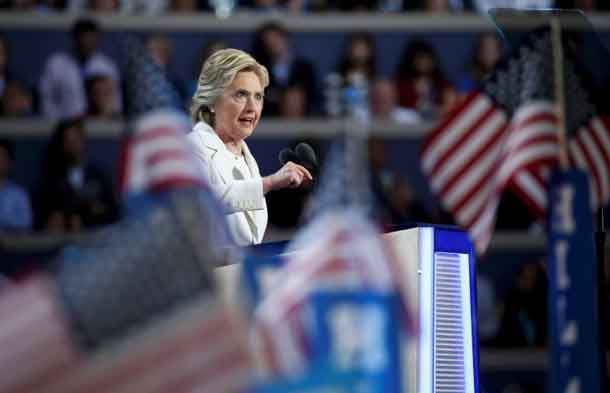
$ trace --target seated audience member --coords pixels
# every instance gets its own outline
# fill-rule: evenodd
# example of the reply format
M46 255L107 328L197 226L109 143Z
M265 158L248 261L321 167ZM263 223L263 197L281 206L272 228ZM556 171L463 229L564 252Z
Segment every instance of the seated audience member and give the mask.
M423 10L427 12L434 13L444 13L461 10L463 5L461 1L439 0L423 0Z
M210 0L170 0L169 11L179 13L190 13L204 11L211 11Z
M119 12L120 0L89 0L89 7L91 11L98 12Z
M496 292L493 281L486 274L477 273L476 280L477 312L477 325L479 342L484 345L493 342L497 337L500 321L500 308L497 299Z
M34 102L32 93L28 87L20 80L10 68L9 63L9 43L5 37L0 34L0 116L7 117L18 117L27 116L33 114L34 108Z
M456 87L459 93L467 93L472 91L479 87L484 78L493 70L500 59L501 53L501 44L496 34L488 33L483 35L479 38L474 51L474 54L466 72L458 82Z
M306 91L300 84L286 88L283 94L282 99L280 102L280 116L289 119L302 119L306 117L307 112Z
M35 0L6 0L0 3L3 8L8 8L17 11L28 11L35 10L37 1Z
M494 344L504 347L542 347L546 345L547 337L547 273L541 261L528 261L521 266L516 276L512 287L504 299L504 306L497 338Z
M67 9L71 12L80 12L90 11L103 13L114 12L118 12L121 7L121 0L68 0Z
M85 84L86 86L87 98L88 106L87 117L102 119L111 119L120 116L116 109L117 106L115 101L116 97L115 90L115 84L109 76L103 75L94 75L87 79Z
M269 70L270 83L265 92L265 103L263 111L265 115L277 116L280 112L280 104L285 90L290 87L300 86L306 94L306 113L311 113L317 99L316 78L315 68L311 62L297 55L291 43L289 34L283 26L274 22L262 25L257 31L252 52L254 58Z
M408 222L430 222L430 217L423 205L417 200L414 189L410 186L409 182L388 166L387 161L387 153L385 147L385 142L381 137L371 136L368 142L368 155L371 180L371 187L375 201L375 217L382 225L390 227Z
M340 11L355 12L363 12L372 11L376 10L379 6L380 0L329 0L331 8L336 9Z
M0 115L4 117L26 117L34 114L34 100L31 91L21 82L15 79L7 80L4 89L4 93L0 99Z
M0 97L3 96L5 87L8 80L12 79L11 71L10 73L9 68L9 57L8 42L4 37L0 35Z
M373 36L365 32L359 32L348 35L344 50L337 67L337 71L342 77L344 82L348 83L357 80L364 80L370 84L376 76L376 61L375 56L376 48Z
M22 187L10 180L10 173L15 161L15 151L14 144L10 141L6 139L0 139L0 232L19 231L31 230L32 220L32 215L30 201L28 194Z
M66 10L67 0L38 0L37 10L42 13L57 12L61 12Z
M388 191L388 195L390 196L390 201L394 214L393 222L397 224L408 222L432 222L432 218L423 205L417 198L416 192L414 188L404 177L397 176L393 179L393 183Z
M115 86L115 111L120 113L122 109L122 103L120 87L120 77L118 69L114 62L98 50L99 28L96 22L88 19L79 19L72 28L72 35L74 42L73 52L59 52L52 54L45 64L43 74L40 81L41 109L44 116L54 119L60 119L87 114L87 103L85 87L85 79L94 75L106 75L111 78Z
M275 12L279 12L294 11L289 7L296 7L295 12L300 11L302 0L243 0L239 2L241 7L248 9L258 12L266 12L270 13Z
M376 9L383 12L422 11L433 13L439 13L458 12L467 9L472 0L379 0L375 1L367 1L370 3L377 3Z
M73 234L81 232L83 228L83 222L82 218L78 212L78 207L71 204L71 201L62 200L59 195L52 198L45 205L41 213L41 230L46 233L55 234Z
M118 205L114 195L111 183L102 169L88 160L85 147L85 132L82 120L78 118L63 121L58 124L48 145L42 173L42 181L37 194L37 211L40 217L45 217L42 213L52 211L46 204L52 199L56 197L76 212L82 220L83 227L88 228L97 227L114 222L118 217Z
M157 15L166 11L169 5L169 0L83 0L63 0L68 10L73 13L81 13L86 11L103 12L118 12L126 14L134 14ZM55 1L61 3L62 0Z
M373 83L369 90L370 111L372 116L378 120L394 122L400 124L416 124L422 121L416 110L399 107L397 97L395 86L390 80L384 79L376 79Z
M146 48L152 59L162 70L167 80L171 83L185 105L190 102L195 89L196 81L194 81L192 87L187 80L172 72L169 66L170 60L173 53L173 44L171 39L167 35L159 34L154 34L147 37L145 41Z
M404 50L399 63L396 76L399 106L414 109L425 119L433 119L447 112L454 103L456 98L455 90L442 71L437 53L431 45L421 39L408 43Z

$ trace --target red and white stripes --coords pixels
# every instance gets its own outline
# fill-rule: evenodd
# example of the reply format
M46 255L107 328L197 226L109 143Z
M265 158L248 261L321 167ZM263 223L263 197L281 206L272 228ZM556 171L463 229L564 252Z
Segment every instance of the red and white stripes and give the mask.
M546 191L541 173L544 167L556 163L558 149L556 131L556 119L552 103L543 101L532 101L523 106L509 119L504 111L495 105L491 99L482 93L476 92L471 94L436 127L424 143L422 150L422 169L429 179L432 189L440 198L443 207L452 213L457 223L468 230L479 252L485 250L492 234L495 221L495 216L501 193L508 184L516 188L540 211L544 211L546 200Z
M40 391L50 382L68 374L79 363L79 355L73 348L64 314L57 302L54 285L48 277L41 275L32 277L25 282L12 285L0 292L0 370L2 370L0 380L0 393L28 393Z
M172 187L183 186L201 185L205 184L203 173L194 159L192 150L185 137L188 127L181 115L167 111L161 111L146 115L135 123L134 133L126 138L122 146L121 169L119 176L122 192L127 194L151 191L162 191Z

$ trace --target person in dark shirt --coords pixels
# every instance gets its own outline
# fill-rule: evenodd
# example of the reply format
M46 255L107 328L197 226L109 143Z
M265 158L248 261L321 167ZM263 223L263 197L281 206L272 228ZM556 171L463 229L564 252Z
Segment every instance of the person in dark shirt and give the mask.
M512 287L504 300L503 314L497 338L494 343L498 346L505 347L545 347L547 339L547 297L548 279L544 266L538 261L528 261L520 267Z
M366 32L357 32L348 36L343 55L340 59L337 69L338 73L342 76L343 80L349 82L359 78L366 80L369 84L375 79L377 75L375 54L376 48L373 36Z
M252 52L254 58L269 70L270 84L266 89L264 115L276 116L280 114L281 103L288 88L300 88L305 95L303 111L309 115L313 111L317 100L316 73L314 66L311 62L297 55L292 47L288 31L280 24L272 22L261 25L257 31Z
M454 104L456 96L454 88L442 71L438 55L434 48L427 42L422 40L415 40L407 44L400 59L396 74L399 102L400 106L417 110L424 119L432 120L445 113Z
M84 228L94 228L114 222L118 217L118 205L113 192L110 180L102 169L87 159L85 145L85 133L83 121L80 117L59 122L55 129L48 145L42 171L42 180L36 197L38 224L39 228L43 226L42 217L48 217L50 209L56 206L50 206L49 201L61 200L64 207L69 206L71 211L78 213Z

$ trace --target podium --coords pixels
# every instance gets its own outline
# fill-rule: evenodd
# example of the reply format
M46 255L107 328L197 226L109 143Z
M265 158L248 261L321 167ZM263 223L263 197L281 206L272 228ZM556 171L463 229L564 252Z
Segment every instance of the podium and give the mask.
M435 392L474 393L479 391L478 364L478 344L476 324L476 301L473 246L465 232L449 227L422 225L418 227L387 233L382 235L393 250L399 262L401 289L410 309L415 311L417 334L403 340L401 347L403 391L411 393L431 393ZM240 264L217 268L216 272L222 291L229 302L235 302L239 290ZM268 267L261 274L269 274ZM268 255L270 259L278 255Z

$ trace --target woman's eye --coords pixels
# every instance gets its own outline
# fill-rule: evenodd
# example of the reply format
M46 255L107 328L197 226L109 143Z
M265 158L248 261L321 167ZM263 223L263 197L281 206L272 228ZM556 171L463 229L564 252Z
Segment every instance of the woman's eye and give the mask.
M255 98L258 101L262 101L264 98L265 97L261 94L257 94L256 93Z

